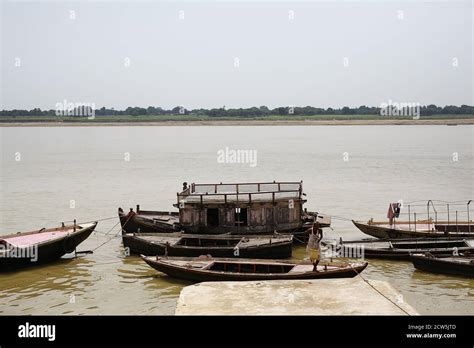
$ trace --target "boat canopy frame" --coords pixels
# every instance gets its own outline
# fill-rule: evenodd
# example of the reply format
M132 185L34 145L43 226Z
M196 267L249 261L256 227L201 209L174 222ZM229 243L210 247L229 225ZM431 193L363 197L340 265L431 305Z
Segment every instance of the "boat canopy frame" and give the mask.
M408 230L416 232L419 225L431 225L434 230L438 226L447 226L454 229L453 231L458 232L464 228L470 233L474 231L474 221L471 221L470 206L473 201L474 200L450 202L434 200L429 200L422 204L412 204L417 202L412 202L404 205L407 207L407 213L400 213L399 217L393 219L393 225L402 224L408 225ZM435 201L446 205L446 210L440 211L436 208ZM426 207L426 213L420 213L413 209L415 207ZM463 214L468 218L463 221L459 219L459 214ZM369 224L386 224L383 222L374 222L372 218ZM404 215L408 217L407 221L402 221L400 217ZM445 219L441 220L437 217L442 214ZM427 219L419 218L425 214ZM461 206L465 207L462 209L458 208Z
M270 202L274 203L278 201L304 201L303 196L303 192L302 181L295 182L272 181L274 182L258 182L236 183L223 183L203 184L193 183L188 187L186 185L183 191L177 193L177 205L181 208L186 204L198 204L202 205L207 204L250 204L254 202Z

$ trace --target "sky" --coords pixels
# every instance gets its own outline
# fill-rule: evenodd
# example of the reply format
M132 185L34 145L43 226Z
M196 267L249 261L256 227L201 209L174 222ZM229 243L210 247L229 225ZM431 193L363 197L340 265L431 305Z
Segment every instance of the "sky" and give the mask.
M378 106L389 101L444 105L474 104L473 81L473 1L304 1L300 2L274 1L1 1L1 44L0 109L54 109L57 102L93 103L99 108L103 106L121 109L131 106L172 108L181 105L189 109L223 107L234 108L266 105L273 108L278 106L353 107L363 105Z

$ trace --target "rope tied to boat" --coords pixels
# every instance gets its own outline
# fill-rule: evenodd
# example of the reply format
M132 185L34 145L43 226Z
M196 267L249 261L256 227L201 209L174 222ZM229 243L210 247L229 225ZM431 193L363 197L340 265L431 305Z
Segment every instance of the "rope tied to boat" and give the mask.
M86 223L97 222L109 220L117 218L117 216L111 216L113 217L109 217L101 219L95 219L90 221L80 222L82 223Z
M128 222L129 222L132 215L129 215L127 219L123 225L121 227L113 236L109 238L101 244L95 248L90 251L94 252L98 249L104 245L108 243L113 239L117 237L123 230L123 229ZM110 229L105 234L105 236L109 235L110 232L121 222L119 218L119 221Z
M407 315L410 316L412 315L409 313L399 305L391 299L385 295L374 286L366 279L353 267L351 263L349 263L350 266L357 275L362 278L362 280L366 283L378 293L394 305Z
M91 250L93 251L91 252L94 252L98 249L104 245L108 243L113 239L117 237L120 232L121 234L121 230L118 230L116 234L109 238L104 242L95 248Z
M334 219L344 221L351 221L351 223L353 219L339 216L331 215L331 219Z
M133 215L131 214L130 213L125 222L117 232L117 233L100 245L94 249L92 250L94 251L111 241L113 239L117 237L119 233L121 233L126 224L128 223ZM108 235L120 222L121 224L120 218L119 221L104 235Z

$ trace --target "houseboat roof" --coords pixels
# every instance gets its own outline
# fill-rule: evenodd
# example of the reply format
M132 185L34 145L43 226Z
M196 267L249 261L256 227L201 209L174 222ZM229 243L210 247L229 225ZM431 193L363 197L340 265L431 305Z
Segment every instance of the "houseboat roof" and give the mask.
M177 194L178 198L178 204L183 201L187 203L242 203L261 202L286 201L291 199L296 200L301 200L303 195L302 186L302 181L296 182L275 182L239 183L223 183L205 184L193 183L181 192Z

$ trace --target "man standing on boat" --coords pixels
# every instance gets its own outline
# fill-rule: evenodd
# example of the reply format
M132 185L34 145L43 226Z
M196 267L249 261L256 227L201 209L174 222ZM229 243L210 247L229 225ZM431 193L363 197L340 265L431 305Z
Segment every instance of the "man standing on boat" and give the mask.
M319 228L319 223L315 221L310 231L307 247L307 251L309 255L311 263L313 264L313 271L317 273L317 266L320 261L320 243L323 237L323 233L321 228Z

